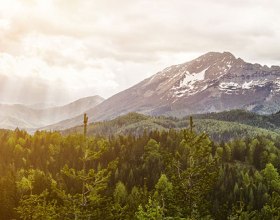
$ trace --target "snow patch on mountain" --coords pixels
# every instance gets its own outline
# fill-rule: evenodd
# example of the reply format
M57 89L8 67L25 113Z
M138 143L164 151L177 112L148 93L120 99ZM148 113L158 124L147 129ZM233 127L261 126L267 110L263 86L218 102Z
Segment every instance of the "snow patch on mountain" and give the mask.
M187 71L185 75L185 78L181 81L180 86L181 87L192 85L198 81L204 80L205 78L205 72L208 68L198 73L190 73Z
M219 84L219 88L220 90L224 90L228 91L231 90L235 90L239 88L240 88L239 84L234 82L223 82Z
M274 82L276 86L274 87L276 87L273 92L276 93L280 92L280 78L277 78Z
M170 90L174 91L172 96L176 98L179 98L186 95L193 95L204 90L209 86L206 85L202 86L198 83L205 80L205 72L206 72L208 68L206 68L200 72L196 73L191 73L188 71L185 72L183 76L183 79L181 79L179 85L177 86L172 86L174 87Z
M219 90L222 91L223 91L229 94L230 93L239 90L250 90L250 89L258 87L261 88L267 85L270 81L267 79L261 79L257 80L245 81L244 83L230 82L221 82L219 85ZM276 92L280 91L280 78L278 82L277 80L273 82L274 84L274 92Z
M242 89L251 89L251 88L253 84L253 80L249 81L251 82L247 82L245 81L242 86Z

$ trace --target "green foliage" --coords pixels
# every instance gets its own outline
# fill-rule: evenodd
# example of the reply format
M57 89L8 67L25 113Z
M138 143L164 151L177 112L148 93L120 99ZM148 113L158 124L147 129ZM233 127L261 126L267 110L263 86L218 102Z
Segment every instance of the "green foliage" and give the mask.
M198 217L204 217L208 215L207 198L208 193L214 188L214 184L216 181L218 173L218 168L217 164L218 160L212 156L211 142L206 135L195 136L192 132L189 135L186 131L184 139L181 143L179 149L176 153L174 160L174 167L173 176L175 188L177 192L178 198L177 196L178 207L181 207L181 213L182 217L191 217L189 218ZM197 217L197 212L200 214Z
M58 208L55 200L51 201L48 201L48 191L45 191L40 194L31 195L29 196L25 196L20 200L20 204L19 205L16 209L21 219L27 220L32 219L44 219L48 220L59 219L58 210Z
M171 215L174 213L175 213L173 205L174 201L174 195L173 186L172 182L170 182L165 174L162 174L157 183L155 186L155 190L154 197L162 209L162 215L165 216Z
M144 146L143 162L144 176L146 178L148 187L149 189L153 186L154 186L159 177L160 172L162 169L162 156L160 152L160 147L158 143L153 139L150 139L147 144L148 145ZM155 173L151 173L150 170L153 170L154 172Z
M113 197L114 199L114 203L112 206L112 215L113 219L127 219L128 217L128 194L125 186L122 182L118 182L114 191Z
M177 128L188 127L188 118L181 120L172 118L143 116L138 114L130 114L115 120L97 124L96 127L89 126L89 133L98 129L105 131L110 124L109 134L119 128L123 131L136 129L134 133L123 135L96 136L85 139L83 135L77 134L62 135L57 132L35 132L32 136L18 129L14 131L0 131L0 219L122 219L127 220L138 219L277 219L280 214L280 177L278 171L280 167L280 143L278 137L266 130L270 135L262 136L260 130L254 128L246 134L254 134L250 137L231 139L249 126L242 127L237 131L234 123L193 117L193 122L197 131L204 128L211 130L211 134L221 139L230 141L215 142L205 133L198 133ZM153 125L147 129L135 128L140 124ZM161 130L154 130L155 123Z
M163 220L163 212L161 207L154 201L150 198L149 197L148 204L145 205L145 208L142 207L142 205L139 206L138 211L135 215L137 220Z

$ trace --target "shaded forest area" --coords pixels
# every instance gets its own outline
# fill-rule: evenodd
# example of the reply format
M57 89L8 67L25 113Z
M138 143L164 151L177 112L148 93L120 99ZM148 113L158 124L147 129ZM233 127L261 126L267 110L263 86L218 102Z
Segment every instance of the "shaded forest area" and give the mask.
M91 136L86 138L81 134L74 134L62 135L57 132L36 132L33 136L22 130L17 129L13 131L0 130L0 219L135 219L139 220L152 219L157 220L166 219L277 219L280 214L280 178L277 169L280 169L280 145L279 138L271 136L246 137L218 143L211 140L206 133L195 133L188 129L177 129L145 131L137 135L132 134L113 136Z
M195 130L199 133L207 133L212 140L216 142L224 141L228 141L242 137L270 136L273 138L279 137L280 116L279 114L264 116L266 115L257 115L257 114L242 110L233 110L224 112L196 115L193 116L195 123ZM189 128L190 126L189 121L189 117L179 118L163 116L149 116L133 112L122 116L120 116L112 120L93 123L88 126L88 133L90 136L95 135L107 137L118 135L124 135L131 134L135 136L143 135L144 131L148 132L156 130L163 131L167 131L171 129L179 130ZM83 133L83 126L78 126L62 131L62 133L66 135L74 133Z

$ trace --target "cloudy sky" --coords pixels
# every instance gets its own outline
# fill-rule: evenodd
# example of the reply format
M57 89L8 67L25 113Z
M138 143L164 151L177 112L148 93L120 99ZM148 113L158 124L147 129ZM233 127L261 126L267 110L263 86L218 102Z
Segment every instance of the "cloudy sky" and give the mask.
M106 98L132 85L170 65L185 62L209 51L230 51L236 56L251 62L272 65L280 65L280 0L124 0L0 0L0 103L24 103L28 104L44 102L62 104L83 97L97 94Z

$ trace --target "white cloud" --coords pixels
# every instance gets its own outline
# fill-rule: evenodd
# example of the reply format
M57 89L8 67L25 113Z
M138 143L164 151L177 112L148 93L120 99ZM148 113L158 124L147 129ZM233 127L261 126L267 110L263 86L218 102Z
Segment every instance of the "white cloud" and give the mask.
M20 102L36 102L41 99L54 100L58 103L64 102L85 96L97 94L107 97L132 85L162 69L169 65L184 62L208 51L230 51L248 61L272 64L280 64L279 46L278 41L280 37L280 18L279 14L280 2L276 0L267 1L261 0L211 0L207 1L203 0L159 0L155 1L145 0L11 0L0 0L0 84L5 83L5 89L1 89L0 101ZM29 81L40 86L32 86L27 98L19 95L26 89ZM18 86L18 94L12 93L12 83L16 79Z

